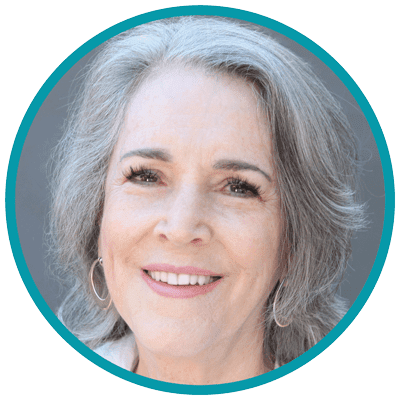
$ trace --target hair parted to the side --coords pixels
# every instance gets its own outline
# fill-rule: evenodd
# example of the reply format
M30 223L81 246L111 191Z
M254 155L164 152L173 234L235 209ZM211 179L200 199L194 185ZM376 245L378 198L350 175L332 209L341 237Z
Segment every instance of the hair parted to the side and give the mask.
M364 226L364 208L356 201L357 149L353 133L339 105L304 62L255 27L241 26L238 22L212 17L182 17L145 24L120 34L106 42L85 76L84 85L76 100L62 140L55 150L52 186L52 202L50 227L51 249L55 257L52 267L69 284L69 291L59 311L59 318L75 336L92 348L106 341L116 340L130 331L113 306L107 312L99 308L89 292L89 268L98 256L97 246L108 164L119 134L128 103L142 82L153 72L174 63L197 68L216 75L223 73L245 80L254 86L271 128L274 146L274 157L285 227L281 243L283 268L286 278L275 305L275 314L272 308L278 285L265 302L265 355L282 365L301 355L321 339L339 322L346 310L345 304L336 293L349 259L353 232ZM283 328L276 324L275 318L283 325L290 324Z

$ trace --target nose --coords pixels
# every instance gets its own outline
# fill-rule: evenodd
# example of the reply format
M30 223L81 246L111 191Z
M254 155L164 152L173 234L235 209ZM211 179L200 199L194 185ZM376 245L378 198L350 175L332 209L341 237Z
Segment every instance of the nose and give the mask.
M188 245L186 244L204 245L210 242L212 235L212 231L208 222L207 207L205 199L200 194L195 185L186 185L178 189L177 192L171 195L165 205L165 210L162 211L162 215L154 230L155 235L162 240L167 241L177 246Z

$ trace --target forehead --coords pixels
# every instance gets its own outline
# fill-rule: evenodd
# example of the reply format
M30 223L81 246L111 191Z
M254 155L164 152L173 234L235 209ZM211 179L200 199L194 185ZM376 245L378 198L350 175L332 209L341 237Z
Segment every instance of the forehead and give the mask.
M117 147L119 153L143 147L167 147L178 153L198 153L210 157L222 157L233 152L239 153L246 158L264 158L270 154L270 133L266 118L259 104L255 89L243 80L226 75L206 73L200 70L176 67L164 71L144 82L132 99L125 117L123 130Z

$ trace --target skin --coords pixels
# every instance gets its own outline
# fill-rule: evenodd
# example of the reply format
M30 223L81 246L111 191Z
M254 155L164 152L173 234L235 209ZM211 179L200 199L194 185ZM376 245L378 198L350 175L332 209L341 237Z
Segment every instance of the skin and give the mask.
M135 334L139 356L138 374L163 381L188 384L218 384L246 379L267 372L271 367L263 357L263 307L270 292L282 274L279 268L278 256L282 222L272 154L271 135L265 118L257 105L257 99L250 85L243 81L228 76L207 74L202 71L180 67L170 67L145 81L132 99L125 118L124 126L112 156L106 181L105 198L99 241L99 254L103 259L107 284L115 307ZM224 278L211 293L188 299L169 298L158 295L149 288L140 275L140 269L152 263L165 263L177 266L193 266L210 270ZM235 160L251 164L261 170L230 170L213 168L220 160ZM150 159L128 153L143 148L158 149L169 153L171 160ZM260 196L229 183L230 178L244 180L259 187ZM130 168L137 171L141 166L158 174L148 182L148 175L128 179Z

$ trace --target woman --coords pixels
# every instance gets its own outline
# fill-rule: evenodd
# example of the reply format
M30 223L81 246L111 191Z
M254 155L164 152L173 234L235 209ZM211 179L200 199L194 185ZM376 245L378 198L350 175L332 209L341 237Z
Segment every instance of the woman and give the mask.
M54 183L51 231L59 269L72 286L59 312L60 319L78 338L107 359L138 374L164 381L188 384L215 384L242 380L265 373L296 358L322 339L345 314L345 305L336 292L349 257L352 233L363 226L363 207L355 202L356 148L352 132L336 101L301 60L260 32L229 21L203 17L165 20L137 27L108 41L91 67L59 148Z

